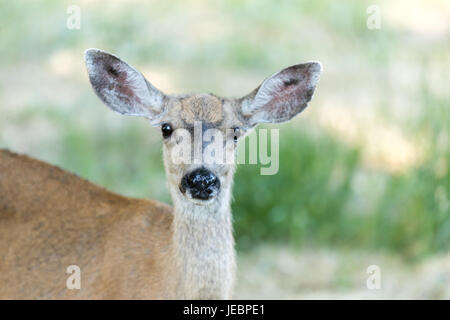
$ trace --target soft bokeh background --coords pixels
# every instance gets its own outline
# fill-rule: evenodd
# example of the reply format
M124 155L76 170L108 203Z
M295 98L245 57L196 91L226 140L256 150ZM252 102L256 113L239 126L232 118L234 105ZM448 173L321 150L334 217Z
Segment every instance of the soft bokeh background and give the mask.
M94 94L89 85L82 58L85 48L96 47L115 53L139 69L153 84L167 93L210 92L226 96L243 96L260 84L265 77L287 66L309 60L321 60L324 71L314 98L308 109L289 124L266 127L280 129L280 170L276 176L261 176L257 165L241 165L236 174L233 207L235 232L239 257L237 298L450 298L450 176L449 169L450 3L446 1L262 1L30 1L0 1L0 146L31 155L74 172L112 190L129 196L148 197L170 202L162 166L160 132L142 119L121 116L108 110ZM366 268L373 264L381 266L382 290L373 291L366 289ZM81 30L70 30L66 27L67 9L73 3L81 8ZM373 3L381 8L381 30L369 30L366 25L367 9Z

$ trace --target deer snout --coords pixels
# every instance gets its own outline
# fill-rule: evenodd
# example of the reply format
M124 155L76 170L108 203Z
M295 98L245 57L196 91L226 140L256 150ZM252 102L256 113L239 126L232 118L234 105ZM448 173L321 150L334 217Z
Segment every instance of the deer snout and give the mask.
M208 200L212 198L217 194L220 189L220 181L218 177L209 170L203 167L201 167L183 176L180 187L180 190L184 193L188 190L192 198L202 200Z

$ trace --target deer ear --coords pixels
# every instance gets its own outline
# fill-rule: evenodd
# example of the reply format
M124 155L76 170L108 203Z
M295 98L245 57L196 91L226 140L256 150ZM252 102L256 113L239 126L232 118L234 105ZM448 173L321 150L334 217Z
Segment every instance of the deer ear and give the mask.
M90 81L95 92L102 101L111 109L122 114L136 116L142 116L150 119L153 124L157 123L162 113L164 105L165 95L148 82L141 73L125 62L113 55L98 49L89 49L85 51L84 57Z
M312 97L322 69L321 62L307 62L309 63L300 64L289 67L279 72L268 78L257 88L253 92L239 100L241 114L250 127L262 122L269 122L276 123L288 121L303 110Z

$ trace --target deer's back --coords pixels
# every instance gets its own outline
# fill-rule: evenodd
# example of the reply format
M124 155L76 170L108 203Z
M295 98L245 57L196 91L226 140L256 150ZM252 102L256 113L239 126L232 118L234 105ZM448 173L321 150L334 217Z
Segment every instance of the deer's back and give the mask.
M0 150L0 298L148 298L159 297L163 279L154 275L160 275L164 268L162 261L171 249L172 215L170 207L155 201L129 198L110 192L75 175L43 162L4 150ZM66 281L70 275L65 273L69 265L78 265L81 271L81 290L67 290Z

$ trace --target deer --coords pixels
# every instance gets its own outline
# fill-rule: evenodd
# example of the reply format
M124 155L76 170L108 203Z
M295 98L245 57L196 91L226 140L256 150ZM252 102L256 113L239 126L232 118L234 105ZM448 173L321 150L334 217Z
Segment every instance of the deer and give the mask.
M233 154L238 141L253 130L260 123L280 123L288 121L305 109L312 98L322 70L322 63L314 61L291 66L265 79L260 86L242 98L222 98L213 94L198 94L168 95L156 88L136 69L113 54L97 49L87 49L84 54L88 77L95 93L106 106L120 114L146 118L150 125L161 129L164 165L172 206L153 200L122 196L48 163L4 149L0 150L0 299L231 299L233 292L236 269L236 263L230 202L235 162L205 161L204 146L210 143L202 135L210 128L222 134L214 137L219 146ZM80 288L67 288L67 267L77 265L80 271ZM177 161L171 152L182 145L189 160L196 149L200 151L194 161ZM178 129L193 134L196 122L199 138L190 143L182 135L175 137Z

